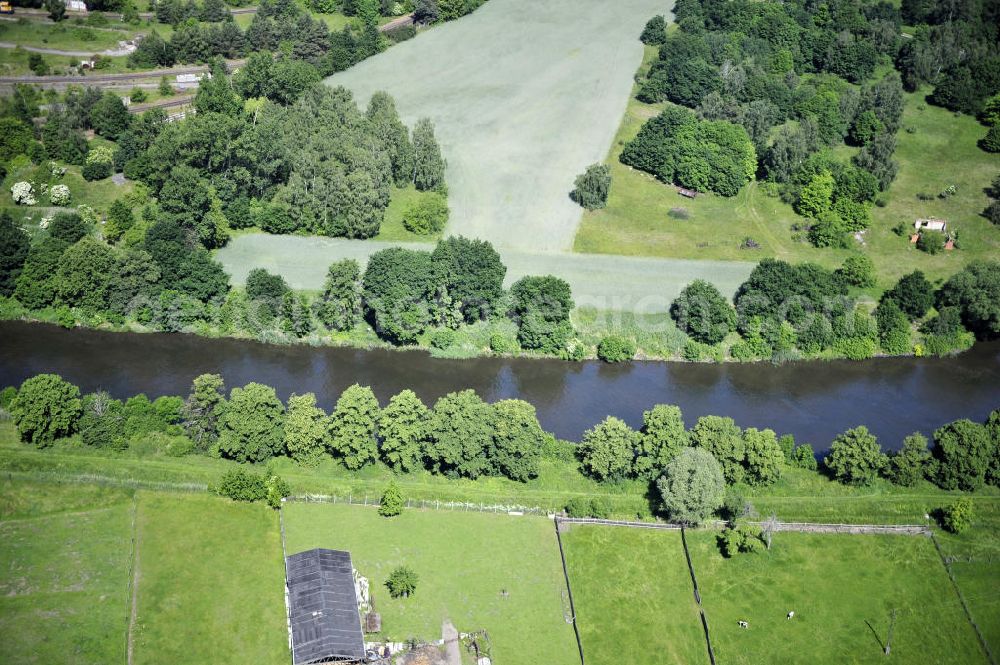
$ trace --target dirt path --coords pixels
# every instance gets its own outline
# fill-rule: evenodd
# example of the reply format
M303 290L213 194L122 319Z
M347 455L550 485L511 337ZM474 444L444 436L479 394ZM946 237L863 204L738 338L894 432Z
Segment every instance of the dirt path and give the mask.
M450 620L445 620L442 625L442 638L444 642L446 659L449 665L461 665L461 656L459 642L459 633Z

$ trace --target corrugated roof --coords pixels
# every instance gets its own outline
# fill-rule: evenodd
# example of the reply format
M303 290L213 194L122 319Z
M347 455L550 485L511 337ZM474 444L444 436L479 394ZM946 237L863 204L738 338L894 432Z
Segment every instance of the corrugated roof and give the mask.
M348 552L325 549L314 549L286 557L286 569L294 665L343 660L362 660L365 655L363 636L352 570L351 556Z

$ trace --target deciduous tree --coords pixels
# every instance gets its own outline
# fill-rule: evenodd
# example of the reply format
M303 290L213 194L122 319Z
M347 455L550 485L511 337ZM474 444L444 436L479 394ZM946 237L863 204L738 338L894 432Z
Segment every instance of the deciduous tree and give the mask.
M936 483L944 489L960 489L969 491L981 488L995 453L995 444L985 426L966 419L959 419L934 431L934 446L932 451L937 463Z
M428 428L428 444L425 452L435 470L443 473L473 478L488 474L492 471L492 463L487 457L487 452L493 443L495 416L494 407L484 402L472 389L446 395L438 400L435 404Z
M690 442L679 407L671 405L657 405L643 414L643 426L640 432L635 467L637 475L651 480L661 475L666 467Z
M333 453L341 457L347 469L356 470L379 459L375 434L379 411L378 401L370 387L354 384L346 389L339 398L329 420L329 434L328 445Z
M225 456L240 462L263 462L282 452L284 441L284 408L272 387L252 382L245 386L233 388L227 405L219 422L219 450Z
M613 481L622 480L633 476L635 471L634 463L639 437L625 422L617 418L608 416L604 421L585 432L578 449L584 470L587 474L600 481Z
M518 481L524 482L538 476L542 448L546 435L538 421L534 406L522 400L511 399L499 401L493 405L494 429L492 441L488 446L486 452L496 474Z
M51 445L56 438L68 436L76 431L79 419L82 414L82 406L79 389L56 374L38 374L22 383L10 407L10 412L15 426L22 440L43 448Z
M683 289L671 305L670 312L679 329L697 341L706 344L719 344L735 327L736 316L734 310L714 285L704 280L696 280Z
M846 484L857 485L871 485L885 466L887 460L876 439L865 426L858 426L837 436L832 443L830 456L824 459L824 463L836 479Z
M725 489L725 483L721 466L711 453L706 450L697 448L686 448L673 460L667 465L665 473L656 483L662 499L665 512L671 521L686 524L697 524L709 518L713 512L722 505Z
M745 479L750 485L764 486L773 484L780 478L784 464L784 455L779 445L775 432L769 429L759 430L755 428L747 428L743 433L746 470Z
M743 480L744 476L745 445L742 436L742 432L732 418L709 415L700 417L690 432L690 441L692 446L704 449L711 453L721 466L727 483L737 483Z
M323 458L326 451L327 417L324 411L316 405L316 396L312 392L299 395L293 394L288 398L287 411L284 426L284 444L289 456L303 466L316 466Z
M383 461L395 471L410 472L421 468L423 464L424 448L431 417L431 412L413 391L407 389L392 397L387 406L379 413L378 430L380 441L380 454Z

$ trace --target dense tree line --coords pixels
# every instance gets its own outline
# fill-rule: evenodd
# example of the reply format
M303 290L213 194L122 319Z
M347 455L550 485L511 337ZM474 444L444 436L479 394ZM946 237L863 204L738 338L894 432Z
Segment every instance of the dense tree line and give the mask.
M349 332L366 319L380 337L396 345L412 344L427 332L453 331L463 324L511 317L517 325L520 348L554 354L566 353L574 331L569 319L573 304L569 284L553 276L523 277L507 291L502 287L507 268L489 242L453 236L439 242L432 252L392 247L372 254L364 273L353 259L332 263L322 290L318 295L293 292L282 277L257 268L248 273L244 290L231 290L228 277L205 248L206 238L222 229L214 220L219 210L199 188L191 169L173 168L158 210L147 206L137 221L127 203L111 206L103 237L119 241L112 245L96 238L94 224L77 213L56 213L48 229L31 243L6 212L0 218L0 294L33 311L55 308L61 321L106 320L120 324L129 320L164 331L212 329L225 334L249 334L262 339L305 337L315 332ZM190 224L184 210L205 210L202 224Z
M225 244L228 228L258 226L273 233L304 232L367 238L378 232L393 184L402 187L412 183L422 190L443 190L445 166L430 121L419 120L412 135L399 119L392 99L382 92L373 96L366 113L357 108L348 91L320 86L311 69L299 61L258 52L232 80L217 65L213 76L203 81L193 102L198 114L180 122L169 123L161 109L132 117L117 96L91 88L69 90L61 102L53 106L37 134L30 119L39 114L39 99L23 90L4 104L5 157L26 154L37 163L49 158L81 166L85 179L103 179L119 168L130 178L146 183L157 200L157 216L173 218L208 249ZM116 149L103 146L90 150L82 131L90 130L117 143Z
M499 476L522 482L537 477L543 456L566 459L565 446L541 428L533 406L520 400L503 400L489 405L471 390L446 394L429 408L410 390L398 393L383 407L370 388L352 384L326 412L313 393L293 394L284 404L271 387L254 382L228 392L220 375L197 376L187 397L164 396L151 401L143 394L121 401L101 391L82 396L78 388L55 374L40 374L3 391L3 404L23 441L44 449L60 439L78 434L85 446L116 451L135 449L174 456L201 453L257 464L283 455L306 467L333 459L352 471L380 463L400 474L425 470L456 478ZM643 426L637 431L612 416L588 430L574 450L582 472L602 483L638 479L656 486L668 516L677 522L699 522L721 507L726 486L771 486L789 466L817 470L812 447L768 429L741 428L730 418L704 415L688 430L679 407L659 404L643 414ZM887 455L866 427L855 427L837 436L819 471L847 485L870 485L881 477L901 486L911 486L926 479L947 490L975 491L986 484L1000 486L1000 410L994 410L983 424L961 418L934 431L932 447L920 432L907 436L900 449ZM239 469L227 473L215 491L237 499L278 501L290 491L280 479ZM572 507L578 515L606 509L590 502Z
M366 113L358 108L348 90L324 87L292 60L272 58L267 52L252 55L243 69L230 80L218 66L212 79L203 80L193 103L198 113L182 122L166 123L162 113L147 112L119 131L115 161L128 177L146 183L158 200L160 212L177 220L210 249L225 243L226 229L256 226L273 233L301 232L366 239L378 233L393 187L415 183L421 189L436 189L444 186L444 164L429 121L420 121L411 141L409 130L401 123L391 98L383 93L375 94Z
M909 354L917 347L919 352L943 355L968 348L975 338L986 340L1000 337L1000 262L974 262L935 288L919 270L902 277L893 288L885 292L871 314L849 295L850 287L870 287L874 282L872 262L865 256L849 257L841 268L831 271L812 263L794 265L775 259L763 259L737 291L732 306L713 285L699 279L683 289L670 308L675 324L697 344L715 346L736 330L741 338L729 347L733 359L776 358L816 355L826 351L853 359L865 359L881 351L888 354Z
M659 56L641 82L638 99L652 103L667 100L675 105L647 123L621 154L622 162L688 188L731 196L755 176L772 182L808 221L810 242L818 246L846 246L849 233L865 229L870 223L869 209L879 191L888 188L898 169L892 158L903 109L903 85L896 71L874 80L875 66L896 56L902 19L898 10L883 2L788 3L706 0L682 0L674 7L678 30L667 35L662 17L652 18L641 35L645 43L659 46ZM845 142L861 148L848 165L833 158L829 149ZM699 131L710 139L691 139Z
M216 57L232 59L263 51L284 53L317 80L334 72L343 70L385 49L391 42L392 34L384 35L378 29L378 12L361 11L356 13L358 20L347 25L340 31L331 33L323 21L313 17L293 0L263 0L246 31L241 30L220 0L207 0L200 6L191 1L163 0L156 5L157 21L175 26L170 39L164 39L155 31L140 41L136 50L129 57L129 65L135 67L167 67L179 63L207 62Z
M520 400L504 400L489 405L470 390L445 395L430 408L408 389L395 396L382 408L370 388L356 385L347 388L328 412L319 407L314 393L292 394L285 405L271 387L256 383L234 388L227 394L220 376L208 374L197 377L187 398L161 397L151 402L142 394L122 402L101 391L81 396L79 389L56 375L42 374L25 381L16 393L4 394L22 440L44 449L58 439L78 433L86 446L116 450L146 445L173 456L196 452L257 464L284 454L304 466L314 466L332 457L353 471L380 462L398 472L412 472L422 468L453 477L501 476L522 482L536 477L544 449L554 446L554 438L540 428L534 407ZM232 478L245 490L254 479Z

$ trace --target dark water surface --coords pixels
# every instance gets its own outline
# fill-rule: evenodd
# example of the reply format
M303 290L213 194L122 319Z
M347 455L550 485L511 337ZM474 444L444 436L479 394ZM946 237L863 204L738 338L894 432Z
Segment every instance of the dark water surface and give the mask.
M639 426L643 411L660 402L680 405L689 426L702 414L730 415L742 426L768 427L824 449L838 432L865 423L887 448L898 448L904 436L918 429L928 434L943 423L964 417L983 421L991 409L1000 407L1000 343L981 344L955 358L899 358L865 361L806 362L783 364L704 364L649 362L612 365L596 362L573 363L554 360L482 358L467 360L434 360L424 353L299 346L276 346L229 339L209 339L191 335L118 333L15 322L0 322L0 386L19 384L26 376L53 371L87 391L103 388L119 398L142 392L152 397L168 394L187 395L193 377L206 372L222 374L228 389L255 380L275 387L283 400L292 392L316 392L320 405L329 411L342 390L353 383L372 386L383 405L403 388L411 388L429 405L446 392L472 388L489 401L517 397L536 405L542 426L562 437L577 441L584 430L611 414Z

